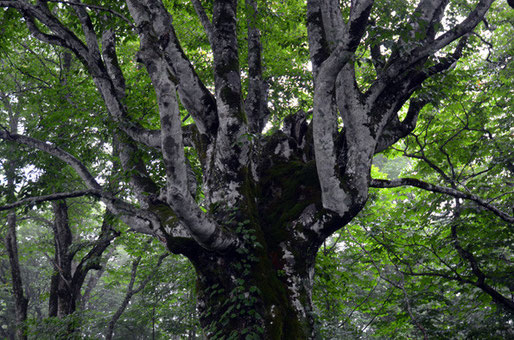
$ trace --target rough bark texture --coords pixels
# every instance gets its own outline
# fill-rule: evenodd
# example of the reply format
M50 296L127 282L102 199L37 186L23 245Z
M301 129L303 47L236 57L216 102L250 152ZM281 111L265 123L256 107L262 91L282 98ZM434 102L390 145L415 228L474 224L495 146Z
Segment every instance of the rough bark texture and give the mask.
M52 203L54 214L54 222L53 226L55 255L54 260L54 273L51 280L51 284L49 302L49 315L62 317L71 314L74 310L75 303L71 289L72 265L72 259L68 249L72 243L72 234L68 222L68 218L67 205L62 201Z
M311 293L314 263L318 248L327 237L350 221L365 205L370 185L381 186L413 184L407 181L395 183L371 182L370 171L373 154L389 147L414 129L418 114L427 101L410 98L426 79L449 68L461 56L467 35L482 19L493 0L480 0L463 21L447 31L436 34L448 1L420 1L411 18L411 38L421 37L416 45L397 39L395 49L387 59L380 54L380 42L370 47L377 77L364 93L357 84L355 69L356 52L369 26L369 17L374 5L372 0L352 0L349 16L343 17L338 1L308 0L306 21L314 83L312 120L308 121L304 112L286 118L282 128L268 137L260 133L268 115L267 88L263 75L257 1L247 0L245 13L248 27L248 70L241 70L237 33L238 8L236 0L214 0L210 19L199 1L192 1L212 48L214 84L212 93L197 75L174 30L172 15L160 0L126 1L140 38L140 49L136 59L145 66L157 96L156 116L160 117L160 130L147 130L131 119L123 100L125 96L125 79L116 55L115 38L113 31L95 32L85 7L73 5L83 31L76 33L67 28L43 1L33 5L24 1L0 1L0 5L15 8L23 15L32 34L42 41L70 49L88 70L117 128L113 138L123 170L139 203L137 207L99 185L95 178L78 159L57 146L25 136L0 132L0 137L37 148L59 158L75 169L89 189L99 196L109 209L136 231L153 235L164 241L171 252L183 254L191 260L197 271L201 323L210 338L238 338L242 333L268 339L314 339ZM184 153L185 145L195 147L202 169L201 185L205 196L200 207L190 183L194 183ZM149 150L160 155L166 172L165 184L160 186L152 180L140 154ZM455 40L459 41L453 52L429 65L428 58ZM195 121L186 127L181 125L180 104ZM400 121L398 112L409 101L407 117ZM248 94L243 95L242 76L248 76ZM457 191L445 190L448 195L460 195ZM97 40L102 35L102 51Z

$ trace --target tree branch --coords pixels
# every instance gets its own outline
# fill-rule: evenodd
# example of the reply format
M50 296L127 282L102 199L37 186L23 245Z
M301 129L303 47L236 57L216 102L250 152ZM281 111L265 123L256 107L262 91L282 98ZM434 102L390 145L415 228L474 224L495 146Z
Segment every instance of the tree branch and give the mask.
M249 123L250 130L255 133L260 133L264 127L269 111L267 105L267 86L262 76L262 65L260 31L257 27L258 13L257 4L255 0L246 0L247 21L248 29L248 93L245 102L245 110Z
M352 135L350 138L353 146L348 149L353 153L347 157L354 164L346 164L349 169L356 172L360 176L352 176L352 182L348 184L346 189L341 186L340 171L337 160L338 154L335 142L338 125L336 111L334 105L334 90L337 78L341 71L351 59L364 33L373 4L372 0L354 1L350 13L350 17L342 40L329 56L320 66L315 81L313 123L313 133L316 165L321 187L323 206L337 213L342 216L353 211L349 206L364 204L367 187L367 182L365 186L360 185L368 180L362 176L362 171L354 169L354 165L360 166L370 163L372 150L367 150L370 146L369 140L361 141L360 139L370 135L368 126L364 124L364 116L357 97L352 96L344 102L355 107L349 106L342 114L345 125L351 126ZM351 194L347 191L348 185L356 189L359 195ZM354 87L353 78L350 83L346 88ZM359 139L353 139L354 135L358 135ZM313 63L318 61L313 59Z
M38 149L58 158L73 168L86 184L88 188L97 191L102 191L101 186L91 174L85 165L72 155L55 145L49 142L44 142L31 137L18 134L11 134L4 130L5 131L0 130L0 139L9 140Z
M133 28L134 28L133 22L131 21L126 17L122 14L112 9L111 9L101 6L91 4L79 3L74 1L50 0L46 0L49 2L59 3L72 5L75 6L81 6L89 8L96 10L103 11L110 13L122 19L123 20Z
M419 113L428 102L427 100L421 100L411 99L410 102L408 111L404 120L400 122L397 114L393 114L389 121L384 128L377 142L375 153L378 153L386 149L394 144L400 139L405 137L415 129L418 116Z
M197 14L204 29L210 44L211 44L211 47L213 43L213 39L212 37L213 33L213 29L212 24L207 15L204 8L203 7L199 0L190 0L193 4L195 11Z
M108 29L102 33L102 56L107 69L108 74L112 80L117 93L119 98L125 98L125 79L123 75L122 71L119 65L116 50L116 41L113 29Z
M181 101L185 108L194 119L200 133L207 135L211 138L216 135L218 124L216 101L212 94L210 93L196 73L191 63L183 51L174 30L172 23L172 18L160 0L150 0L142 1L128 0L127 3L132 16L137 25L140 36L149 34L153 36L160 49L163 53L168 65L167 71L171 74L178 86L178 91ZM166 23L164 26L159 23Z
M411 178L399 178L401 179L390 180L376 179L372 179L370 185L371 187L380 188L391 188L403 186L414 186L429 191L449 195L458 198L468 199L475 202L486 209L492 212L503 220L510 223L514 223L514 217L511 216L492 205L487 201L473 194L464 192L451 188L444 187L427 183L417 179Z
M135 279L136 281L137 269L141 261L141 257L139 257L133 261L132 266L130 282L129 282L125 296L121 304L112 317L108 325L106 335L106 339L110 340L113 337L114 329L116 323L123 313L128 305L132 297L143 289L153 277L157 271L156 269L161 265L163 261L170 253L165 253L160 256L156 265L154 268L155 270L142 281L137 288L134 289Z
M0 206L0 211L9 210L24 205L29 205L41 202L48 201L59 200L68 198L72 198L90 195L97 197L101 196L100 192L93 190L83 190L79 191L69 192L56 193L48 195L33 197L28 198L20 200L16 202L2 206Z

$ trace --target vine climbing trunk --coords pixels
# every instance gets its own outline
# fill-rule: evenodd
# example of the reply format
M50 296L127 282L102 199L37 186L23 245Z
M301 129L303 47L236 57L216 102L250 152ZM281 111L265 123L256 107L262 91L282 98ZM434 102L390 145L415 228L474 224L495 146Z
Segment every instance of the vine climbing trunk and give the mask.
M193 259L198 277L197 283L198 303L201 324L210 339L238 339L246 335L250 339L314 339L314 322L311 297L314 260L314 252L303 252L294 254L289 246L263 243L261 239L258 245L241 248L236 252L223 255L203 254ZM272 257L268 256L264 249L271 249ZM249 238L256 237L250 231Z

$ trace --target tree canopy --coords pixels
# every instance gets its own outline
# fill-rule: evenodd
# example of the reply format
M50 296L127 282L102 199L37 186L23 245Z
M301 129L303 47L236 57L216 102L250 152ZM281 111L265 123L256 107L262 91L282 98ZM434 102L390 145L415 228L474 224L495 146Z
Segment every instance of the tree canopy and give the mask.
M1 322L2 336L22 338L58 334L64 337L123 338L136 331L129 324L140 324L140 336L235 339L244 334L246 339L371 338L507 338L513 335L514 285L512 112L513 44L511 36L514 14L505 1L387 0L237 1L233 0L193 1L48 1L0 0L0 218L4 222L0 280L10 293L1 292L0 305L8 306Z

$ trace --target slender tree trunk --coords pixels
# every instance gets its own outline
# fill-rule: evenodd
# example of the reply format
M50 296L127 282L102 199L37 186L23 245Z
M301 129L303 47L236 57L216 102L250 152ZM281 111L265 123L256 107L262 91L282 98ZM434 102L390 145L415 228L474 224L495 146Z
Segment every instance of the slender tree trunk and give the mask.
M69 253L69 248L72 242L72 234L69 226L67 206L65 201L52 202L52 206L54 211L54 222L53 226L54 236L55 256L54 263L55 269L52 278L49 303L49 316L63 317L71 314L75 309L75 304L73 300L73 295L71 283L72 277L72 258Z
M21 272L18 255L17 238L17 233L16 229L17 225L15 210L10 210L7 217L8 230L4 241L9 259L11 275L13 294L15 302L15 312L16 330L15 335L16 339L26 339L24 323L27 318L28 299L24 294ZM6 168L7 190L7 202L10 203L16 201L15 192L15 172L18 165L15 158L12 158L7 161ZM9 126L11 133L17 133L18 127L18 115L13 109L8 97L0 92L0 98L4 104L8 111L9 117ZM14 146L9 147L13 155L16 152Z
M153 273L148 276L134 289L134 285L136 280L137 273L137 269L141 261L141 257L140 257L133 261L132 265L131 276L130 282L129 282L125 296L121 304L113 315L108 325L105 337L106 337L106 340L110 340L113 338L115 326L117 322L125 310L133 296L143 290L153 277L155 272L162 263L162 262L169 254L165 253L160 256L157 263ZM154 325L152 325L152 339L154 336Z
M55 251L55 257L54 261L55 271L51 281L49 303L49 315L61 318L70 315L75 312L81 297L81 289L89 270L94 269L101 270L100 261L102 255L112 241L118 234L111 229L109 220L113 217L109 213L105 213L100 236L91 249L77 264L74 271L73 268L74 253L70 252L70 248L72 244L73 236L69 225L69 221L67 205L66 201L56 201L52 203L54 214L54 224L53 224Z
M8 231L5 240L6 247L9 258L9 261L11 269L13 295L15 300L15 309L16 331L16 339L27 339L25 332L25 328L23 325L27 318L28 299L24 295L18 255L16 227L16 215L14 211L8 213Z
M106 266L102 266L102 268L92 275L90 277L87 283L84 293L80 299L80 307L83 311L88 308L89 301L91 297L91 294L97 285L105 271ZM106 255L104 260L107 262L114 252L115 248L113 246Z

